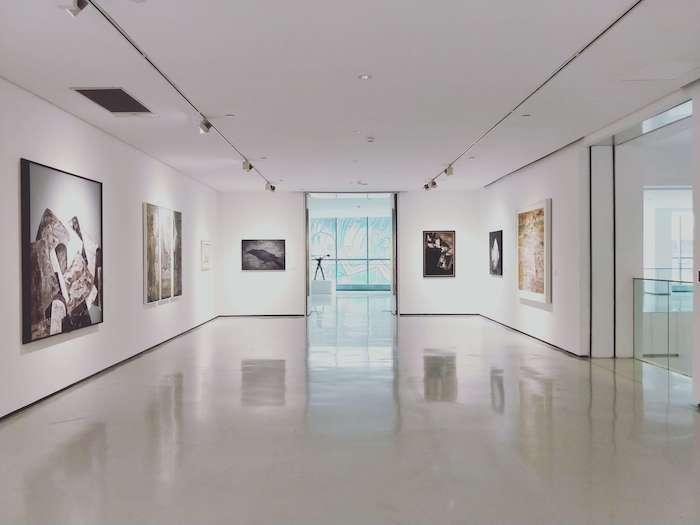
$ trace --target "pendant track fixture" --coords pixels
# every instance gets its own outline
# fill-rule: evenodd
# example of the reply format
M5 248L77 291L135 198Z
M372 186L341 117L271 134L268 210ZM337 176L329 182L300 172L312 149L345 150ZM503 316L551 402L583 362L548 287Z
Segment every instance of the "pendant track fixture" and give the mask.
M646 0L636 0L630 6L580 49L572 55L557 68L543 81L517 104L473 141L453 160L448 165L448 169L441 171L430 180L435 182L441 175L452 175L452 166L483 140L498 128L502 123L519 110L533 97L538 93L563 71L585 52L640 5ZM531 116L531 113L525 113L521 116ZM428 189L425 184L424 189Z
M201 119L199 127L200 134L206 134L213 130L241 159L244 163L248 162L251 168L265 183L265 189L271 191L275 191L275 187L269 179L255 166L249 163L248 158L236 145L232 143L218 127L208 119L205 115L191 100L147 55L120 25L94 0L75 0L73 6L66 9L70 14L75 17L89 5L93 7L103 18L106 22L112 26L141 56L171 87Z

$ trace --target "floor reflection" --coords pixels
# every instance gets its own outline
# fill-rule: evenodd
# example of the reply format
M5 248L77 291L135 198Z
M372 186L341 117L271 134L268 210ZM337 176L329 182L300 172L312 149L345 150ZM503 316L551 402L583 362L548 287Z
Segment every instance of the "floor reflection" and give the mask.
M309 319L308 338L308 397L307 422L311 432L350 439L396 432L400 425L397 389L395 334L395 319L391 312L393 296L383 293L368 293L338 292L331 302L315 309Z
M286 361L281 359L248 359L241 362L241 402L243 406L255 407L274 406L284 406L286 399Z
M424 358L424 395L426 401L440 401L455 402L457 399L457 381L456 358L454 354L443 355L437 354L432 351L426 351Z

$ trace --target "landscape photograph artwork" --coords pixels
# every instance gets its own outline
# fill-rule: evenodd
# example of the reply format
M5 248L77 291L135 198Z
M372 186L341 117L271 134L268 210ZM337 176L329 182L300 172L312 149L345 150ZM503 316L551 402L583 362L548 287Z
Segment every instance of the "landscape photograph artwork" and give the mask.
M285 240L242 240L242 270L247 271L263 271L286 270L286 251Z
M27 343L98 324L103 321L104 298L103 293L102 212L102 184L27 160L21 159L22 266L22 342Z
M182 295L182 212L175 211L149 203L144 203L143 208L144 234L144 302L151 303Z

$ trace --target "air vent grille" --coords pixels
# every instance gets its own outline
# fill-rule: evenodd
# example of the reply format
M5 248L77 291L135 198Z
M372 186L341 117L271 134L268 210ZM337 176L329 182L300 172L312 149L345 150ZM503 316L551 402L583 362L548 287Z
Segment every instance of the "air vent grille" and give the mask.
M122 89L120 88L92 88L88 89L76 88L74 90L105 109L116 114L135 114L150 113L149 109L142 104Z

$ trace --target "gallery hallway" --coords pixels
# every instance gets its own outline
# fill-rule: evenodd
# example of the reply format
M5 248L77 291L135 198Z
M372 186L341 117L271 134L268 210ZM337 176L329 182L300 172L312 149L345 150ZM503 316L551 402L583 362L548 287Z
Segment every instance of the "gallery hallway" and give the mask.
M315 310L307 322L304 318L221 318L114 370L0 422L0 523L327 524L440 524L444 523L619 524L698 523L700 480L700 415L691 406L690 381L654 367L634 368L631 360L618 362L616 374L602 361L579 360L478 317L392 317L381 296L338 295L338 302Z

